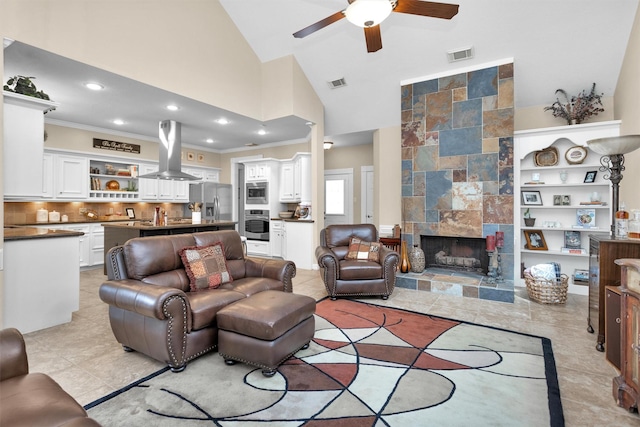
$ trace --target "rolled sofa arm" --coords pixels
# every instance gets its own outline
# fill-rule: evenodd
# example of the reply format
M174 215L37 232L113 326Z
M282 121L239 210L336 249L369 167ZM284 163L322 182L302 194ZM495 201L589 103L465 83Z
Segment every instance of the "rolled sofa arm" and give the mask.
M137 313L143 316L163 320L169 318L165 312L165 304L173 297L178 297L183 299L187 305L188 301L184 292L178 289L151 285L147 285L137 280L126 279L124 280L112 280L104 282L99 289L99 296L103 302L121 309ZM178 314L182 317L182 312Z
M0 331L0 382L16 376L25 375L29 373L28 363L25 344L22 334L16 328L8 328Z
M247 277L264 277L280 281L284 283L284 292L292 292L292 280L296 273L296 266L292 261L275 259L258 258L250 257L245 257L245 273Z

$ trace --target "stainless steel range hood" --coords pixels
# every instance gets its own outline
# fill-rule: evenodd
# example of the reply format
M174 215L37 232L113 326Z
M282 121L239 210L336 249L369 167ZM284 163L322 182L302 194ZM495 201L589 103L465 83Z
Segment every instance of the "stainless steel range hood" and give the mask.
M139 176L139 178L161 179L174 180L200 180L200 178L181 172L181 123L171 120L164 120L159 122L159 137L161 143L159 149L159 171Z

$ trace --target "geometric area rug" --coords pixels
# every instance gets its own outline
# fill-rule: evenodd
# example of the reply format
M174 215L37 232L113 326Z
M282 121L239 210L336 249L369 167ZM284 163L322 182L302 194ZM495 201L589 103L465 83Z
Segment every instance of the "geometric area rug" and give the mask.
M308 349L302 350L279 367L278 372L271 378L264 377L260 369L239 363L228 367L216 353L207 354L189 363L185 371L176 374L163 369L124 388L87 405L88 414L104 426L257 426L282 427L305 426L311 427L456 426L564 426L564 421L555 365L550 340L546 338L344 299L333 301L325 299L317 303L315 336Z

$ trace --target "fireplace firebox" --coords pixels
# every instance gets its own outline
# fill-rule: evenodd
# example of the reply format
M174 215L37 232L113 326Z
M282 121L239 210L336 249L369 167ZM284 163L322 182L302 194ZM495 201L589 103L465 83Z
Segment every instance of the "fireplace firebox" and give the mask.
M486 248L486 242L484 238L453 237L441 236L421 235L421 247L425 254L425 264L427 268L440 268L458 271L466 271L484 274L488 274L489 257Z

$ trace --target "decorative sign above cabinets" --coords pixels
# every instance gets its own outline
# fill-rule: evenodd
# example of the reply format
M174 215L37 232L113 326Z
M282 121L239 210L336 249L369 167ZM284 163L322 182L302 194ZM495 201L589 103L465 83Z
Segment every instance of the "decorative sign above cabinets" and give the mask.
M108 150L113 151L125 152L130 153L140 154L141 145L135 144L120 142L105 140L97 138L93 138L93 147L95 148Z

